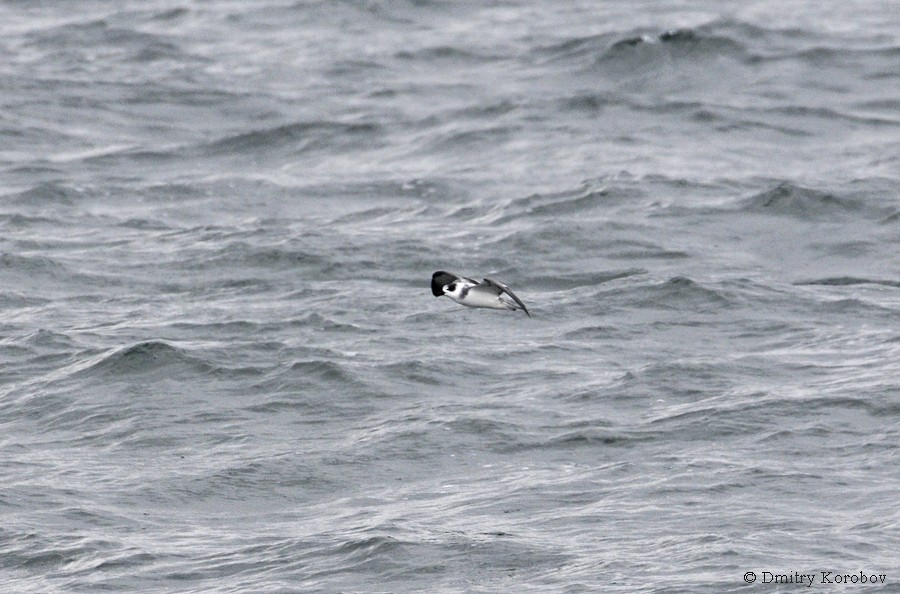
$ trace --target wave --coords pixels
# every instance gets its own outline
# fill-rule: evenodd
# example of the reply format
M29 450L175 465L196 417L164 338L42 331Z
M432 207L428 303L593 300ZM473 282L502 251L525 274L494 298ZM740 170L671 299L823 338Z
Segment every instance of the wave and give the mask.
M847 276L840 276L836 277L828 277L797 282L793 284L801 286L807 285L838 286L877 285L894 288L900 288L900 281L896 280L875 279Z
M584 287L592 287L607 283L611 281L646 274L647 270L640 268L629 268L621 270L615 270L580 273L556 274L552 276L537 276L529 279L528 286L538 289L561 290L569 290Z
M0 339L0 348L12 348L22 353L44 353L54 351L67 354L78 347L76 343L69 335L59 332L43 329L39 329L20 336L10 336ZM29 304L34 298L23 298Z
M713 55L731 54L740 55L745 52L744 47L737 41L727 36L713 34L709 29L699 29L683 28L663 32L655 35L641 35L622 39L616 42L603 54L602 59L618 59L626 55L631 54L633 49L649 47L655 50L658 45L668 57L676 57L681 53L689 52L693 54L702 53Z
M629 33L609 33L568 39L560 43L538 49L539 54L545 59L553 61L566 61L587 66L616 68L641 66L671 66L671 60L691 60L704 57L715 58L726 56L749 59L750 55L744 44L729 35L716 33L714 26L713 27L683 28L657 32L642 30Z
M151 20L156 21L172 21L179 20L187 16L193 12L189 9L180 7L179 8L167 9L162 9L151 17Z
M676 276L658 284L624 288L624 297L630 301L634 306L681 310L685 309L702 311L709 307L723 308L732 304L724 293L706 287L684 276Z
M753 195L745 200L740 207L740 211L780 215L809 220L831 219L852 214L858 214L866 210L866 205L857 199L808 188L788 182L783 182L775 187Z
M38 307L51 303L51 300L22 293L15 291L0 291L0 309L8 311L21 308L32 307ZM0 257L0 266L2 266L2 257Z
M423 149L427 151L447 151L455 153L461 150L483 146L493 146L509 140L518 129L518 126L491 125L461 129L459 125L453 125L451 130L437 135L429 140Z
M860 124L878 128L887 127L900 127L900 119L889 117L856 115L829 108L819 107L812 107L804 105L789 105L781 107L771 107L759 113L760 117L764 115L769 117L783 115L791 119L805 119L820 120L829 122L844 121L853 124Z
M132 147L116 148L98 153L79 156L85 164L111 166L120 166L124 163L134 166L161 165L167 162L180 159L179 149L174 147L166 149L148 149Z
M357 146L362 142L371 142L380 136L381 127L373 123L344 123L328 121L301 122L241 133L223 138L203 147L205 152L214 155L231 154L263 149L278 149L290 147L295 153L332 148L336 146L351 147Z
M69 62L80 56L86 56L85 48L91 48L91 52L116 52L121 62L145 63L166 60L182 63L196 58L185 52L174 40L178 38L110 25L106 20L99 19L77 23L68 23L32 32L28 36L31 45L49 49Z
M64 293L79 284L84 286L108 282L96 276L84 274L71 270L69 266L51 257L42 255L28 256L9 253L0 253L0 270L6 283L17 288L16 294L27 300L40 300ZM34 242L35 247L46 250L46 245L41 242Z
M666 435L676 431L685 439L707 439L713 436L756 433L762 441L770 436L771 423L768 411L777 410L781 418L814 418L819 415L825 416L840 415L852 410L862 411L876 418L888 418L896 416L900 408L885 392L884 397L858 397L838 395L808 397L782 396L765 392L755 392L742 397L729 400L717 399L673 406L648 421L650 426L659 427ZM827 435L828 430L820 425L814 424L803 427L790 428L794 435L809 434Z
M431 0L371 0L364 2L352 2L328 0L300 0L289 8L302 14L304 25L311 19L321 24L345 29L348 23L353 23L354 30L360 30L362 26L380 28L398 27L407 32L416 25L419 14L446 10L449 4L455 9L453 18L459 18L459 11L466 8L466 4L453 2L435 2Z
M644 28L630 31L616 31L583 37L573 37L552 45L535 48L533 61L546 68L569 70L571 75L587 78L591 82L560 102L561 109L595 113L611 106L623 105L629 108L657 110L658 97L682 96L702 91L704 105L690 109L690 117L703 122L719 123L723 131L749 129L772 130L793 137L821 135L835 120L878 127L898 126L892 112L859 115L840 109L808 108L809 100L797 98L807 104L796 109L812 111L801 113L784 113L779 105L769 110L776 102L769 100L761 102L764 110L748 118L746 114L759 111L743 101L731 108L726 107L741 87L760 87L758 94L774 98L779 91L776 86L786 67L798 70L799 85L844 94L847 83L840 82L847 72L852 72L864 97L865 81L886 81L896 76L896 59L900 49L893 45L873 47L855 47L851 44L833 45L834 40L816 31L759 26L727 19L690 27L659 31ZM815 117L807 126L799 127L789 122ZM638 97L647 97L652 105L641 105ZM833 81L828 77L828 71L836 73ZM850 88L847 95L859 95Z
M820 67L831 66L837 68L847 68L858 67L861 58L878 58L895 63L900 56L900 47L894 46L870 48L842 48L823 46L815 46L794 51L790 51L767 57L768 60L777 61L792 59L808 62L812 65ZM897 76L895 70L893 76Z
M653 215L678 216L745 214L763 214L817 222L832 220L843 221L849 218L861 218L887 225L900 218L893 196L897 193L897 184L892 180L879 177L855 179L845 183L834 183L830 189L816 189L790 181L779 179L748 182L723 180L718 188L711 192L698 185L691 185L689 194L682 194L686 200L676 200L664 205ZM846 244L847 249L858 249L870 246L875 243L853 240L854 245ZM666 193L671 194L679 189L675 182L667 181L664 186ZM727 192L745 196L722 200L723 186ZM698 196L705 196L708 200L698 201Z
M322 262L322 256L296 250L285 250L273 248L266 248L262 249L244 244L227 247L223 255L229 260L235 259L245 265L269 268L276 266L281 266L292 269L299 265L317 264Z
M62 264L47 256L25 256L7 253L0 253L0 269L2 269L7 273L17 272L29 275L34 274L38 274L54 276L66 274L68 269Z
M544 448L561 448L568 449L574 447L595 447L599 445L611 447L627 447L636 445L640 442L662 438L664 433L642 430L630 430L621 428L594 426L574 429L557 434L534 446Z
M557 192L535 193L516 199L501 207L492 217L491 222L500 225L512 222L521 218L543 217L552 220L562 216L576 214L582 216L591 210L632 203L646 195L639 186L609 185L601 183L587 183L577 188Z
M622 240L610 240L600 243L599 247L604 250L607 257L611 259L638 260L668 260L689 258L690 254L681 250L670 250L649 241L631 240L620 239Z
M270 411L301 408L332 411L343 406L344 397L349 389L357 393L366 393L371 390L368 378L364 381L359 379L341 353L324 348L309 348L306 358L281 365L268 371L263 378L254 384L253 392L266 396L260 399L252 398L247 410Z
M306 381L313 380L329 383L345 384L353 379L353 376L347 371L343 365L332 361L322 360L308 360L304 361L298 361L291 364L286 372L286 376L296 376Z
M185 349L161 340L148 340L117 349L102 355L92 363L77 372L77 376L91 376L98 375L110 377L119 377L150 374L159 375L160 371L180 368L186 371L204 374L214 371L215 367Z
M451 46L443 45L441 46L435 46L414 50L403 50L395 54L394 57L400 59L410 61L421 61L426 62L433 66L435 62L448 61L458 61L467 63L471 62L490 61L501 59L504 56L476 52L469 48L459 48Z
M84 195L83 191L70 186L53 182L42 182L26 190L5 196L9 202L19 205L38 206L44 206L51 204L65 206L70 206L76 203L76 201Z

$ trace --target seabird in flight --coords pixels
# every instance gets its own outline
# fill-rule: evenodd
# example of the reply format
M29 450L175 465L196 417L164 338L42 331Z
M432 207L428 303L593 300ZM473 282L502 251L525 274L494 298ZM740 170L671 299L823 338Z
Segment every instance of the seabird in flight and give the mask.
M486 278L481 282L444 271L438 271L433 274L431 284L432 292L435 297L445 296L462 305L475 308L486 308L512 310L521 309L530 317L527 307L505 284Z

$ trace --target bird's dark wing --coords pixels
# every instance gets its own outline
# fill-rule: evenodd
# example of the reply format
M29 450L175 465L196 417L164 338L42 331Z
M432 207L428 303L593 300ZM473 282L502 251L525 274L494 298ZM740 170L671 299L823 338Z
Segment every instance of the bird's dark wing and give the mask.
M444 271L438 271L432 274L431 286L432 292L435 297L444 296L443 287L451 283L460 279L460 277L454 274Z
M531 316L525 304L504 284L490 279L485 278L484 280L486 284L497 288L498 293L505 293L515 301L530 318Z

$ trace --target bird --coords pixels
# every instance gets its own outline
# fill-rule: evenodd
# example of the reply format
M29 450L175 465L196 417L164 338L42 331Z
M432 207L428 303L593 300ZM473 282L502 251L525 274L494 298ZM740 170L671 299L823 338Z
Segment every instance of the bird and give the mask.
M484 308L514 310L522 309L529 318L530 314L525 305L505 284L486 278L481 282L444 271L433 272L431 283L432 294L436 297L446 296L462 305L475 308Z

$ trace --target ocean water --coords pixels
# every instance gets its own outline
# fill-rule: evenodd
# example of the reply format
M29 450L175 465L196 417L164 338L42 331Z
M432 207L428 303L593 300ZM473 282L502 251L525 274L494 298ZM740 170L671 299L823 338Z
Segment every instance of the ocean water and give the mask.
M128 592L797 592L808 573L819 591L900 592L900 13L895 2L566 1L562 2L146 0L29 3L3 0L0 14L0 591L13 593ZM507 282L533 313L468 309L430 295L430 274L439 269Z

